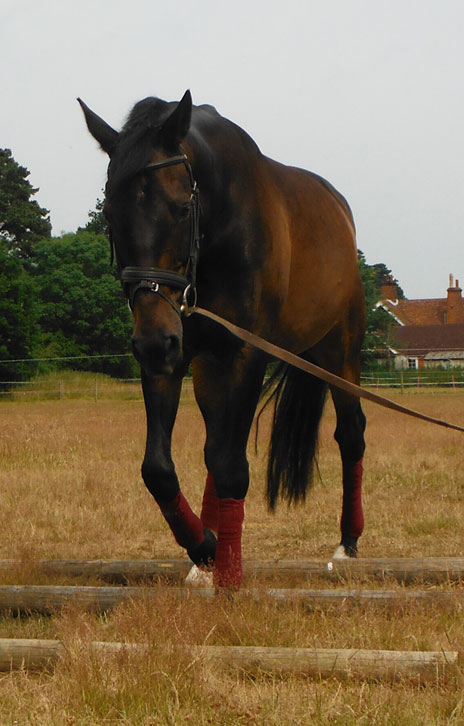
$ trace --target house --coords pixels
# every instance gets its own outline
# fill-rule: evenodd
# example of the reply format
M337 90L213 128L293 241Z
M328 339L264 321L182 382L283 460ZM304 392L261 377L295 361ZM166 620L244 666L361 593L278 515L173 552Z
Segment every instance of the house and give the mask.
M389 348L397 369L411 368L415 369L439 367L464 367L464 301L458 279L454 282L453 275L450 275L446 298L416 300L398 299L396 286L393 280L389 280L381 287L381 298L377 305L386 311L393 318L389 336Z

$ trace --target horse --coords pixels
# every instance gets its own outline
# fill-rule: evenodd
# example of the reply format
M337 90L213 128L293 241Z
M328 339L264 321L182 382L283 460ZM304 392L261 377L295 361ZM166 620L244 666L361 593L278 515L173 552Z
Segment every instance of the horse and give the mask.
M354 219L347 201L329 182L312 172L282 164L265 156L247 132L208 105L193 106L190 90L177 103L149 97L136 103L121 131L117 131L79 99L89 131L109 158L103 210L109 226L111 250L133 317L132 352L139 363L147 422L146 448L141 470L143 479L177 541L197 567L211 568L216 589L238 590L242 581L241 537L249 475L246 447L270 360L264 352L239 340L215 321L194 314L197 305L356 384L360 377L360 354L365 328L365 298L358 268ZM319 426L328 388L336 411L335 438L339 447L342 465L341 539L333 557L356 557L364 523L361 497L365 418L358 398L284 363L274 374L274 406L267 473L267 500L272 511L280 497L291 503L303 502L311 481ZM207 427L204 454L207 473L200 515L194 513L180 487L171 453L171 435L179 404L182 380L191 365L195 398Z

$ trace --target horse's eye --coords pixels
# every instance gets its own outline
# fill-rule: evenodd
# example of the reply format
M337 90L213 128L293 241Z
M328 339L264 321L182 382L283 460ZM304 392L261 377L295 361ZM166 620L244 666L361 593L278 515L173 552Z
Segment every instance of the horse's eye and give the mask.
M188 218L190 213L190 203L186 203L178 206L178 216L180 220L184 220Z

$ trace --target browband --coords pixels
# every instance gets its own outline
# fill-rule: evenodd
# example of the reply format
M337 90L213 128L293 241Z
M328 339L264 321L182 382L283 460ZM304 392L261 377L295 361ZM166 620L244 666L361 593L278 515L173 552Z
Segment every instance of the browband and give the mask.
M180 163L185 163L188 161L187 156L184 154L178 156L172 157L162 161L149 163L143 168L161 168L169 166Z

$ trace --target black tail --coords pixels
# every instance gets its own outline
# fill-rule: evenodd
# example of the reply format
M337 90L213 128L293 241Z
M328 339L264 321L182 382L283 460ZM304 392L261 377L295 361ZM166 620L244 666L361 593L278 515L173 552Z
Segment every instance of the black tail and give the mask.
M270 382L279 381L271 397L275 402L269 456L267 478L267 497L270 508L274 510L279 494L290 503L296 503L304 500L311 482L316 451L319 425L324 406L327 389L327 385L318 378L290 366L282 365L276 372Z

